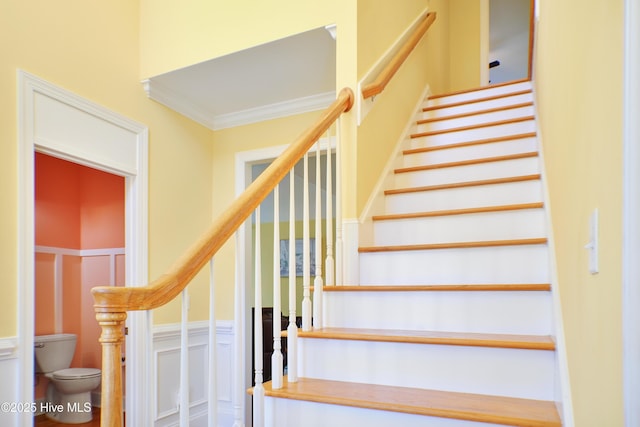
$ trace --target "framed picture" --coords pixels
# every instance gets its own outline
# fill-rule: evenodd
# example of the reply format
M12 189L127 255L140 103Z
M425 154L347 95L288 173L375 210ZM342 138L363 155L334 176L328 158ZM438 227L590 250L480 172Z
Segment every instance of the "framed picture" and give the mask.
M289 276L289 239L282 239L280 242L280 277ZM295 239L295 268L296 276L303 276L303 239ZM315 277L315 239L310 237L310 275Z

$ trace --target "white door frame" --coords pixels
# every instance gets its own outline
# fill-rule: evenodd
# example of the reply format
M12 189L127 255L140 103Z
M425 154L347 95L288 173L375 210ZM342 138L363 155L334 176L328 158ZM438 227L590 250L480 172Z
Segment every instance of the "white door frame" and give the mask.
M239 293L244 300L242 307L242 317L244 324L244 330L239 327L240 323L236 319L235 328L239 341L236 345L235 351L243 355L244 376L242 380L243 384L235 384L236 390L241 390L243 394L237 393L235 398L243 398L243 408L245 416L246 427L252 426L251 411L251 397L243 392L251 385L253 372L251 372L252 361L250 352L251 346L251 313L248 309L254 303L254 295L248 291ZM265 148L246 151L236 153L235 160L235 186L236 196L240 195L252 182L251 166L255 164L270 162L280 156L290 145L280 145ZM251 222L249 218L239 231L235 241L237 258L236 275L244 277L239 281L246 286L252 276L252 260L251 255L253 247ZM329 144L333 151L336 147L336 137L323 137L319 139L323 156ZM240 405L237 401L233 405ZM315 151L311 148L310 152Z
M251 387L253 372L251 372L252 363L251 356L251 328L252 328L250 307L254 299L253 293L248 291L247 284L252 282L252 263L251 256L253 244L252 239L251 219L248 219L239 231L236 240L236 274L244 279L237 278L238 284L242 289L236 289L236 298L244 298L240 308L242 321L235 319L236 346L235 351L243 356L236 359L241 362L244 368L243 373L239 379L243 384L234 384L234 390L240 391L234 394L234 405L241 408L244 415L244 426L252 427L252 399L243 391ZM281 145L266 148L240 152L236 153L235 166L235 184L236 196L240 195L252 181L251 168L253 164L273 161L289 146ZM238 327L244 324L244 328Z
M148 132L147 127L23 71L18 70L18 252L18 275L17 279L18 299L18 356L19 370L16 394L19 402L34 402L34 360L33 356L35 304L34 277L34 248L35 242L34 219L34 151L39 152L125 177L125 217L126 283L130 286L144 286L148 281ZM144 362L150 359L151 340L150 335L151 314L147 312L131 312L127 321L130 334L127 339L126 389L130 396L126 401L127 423L133 425L149 425L148 405L135 401L150 395L150 364ZM19 416L19 425L30 426L33 422L33 414L25 412Z
M637 79L640 72L640 6L636 0L625 0L624 64L623 161L624 178L623 187L623 258L622 263L623 275L623 364L625 426L632 427L640 425L640 369L638 362L640 354L640 266L637 262L640 257L640 125L637 119L640 114L640 84Z

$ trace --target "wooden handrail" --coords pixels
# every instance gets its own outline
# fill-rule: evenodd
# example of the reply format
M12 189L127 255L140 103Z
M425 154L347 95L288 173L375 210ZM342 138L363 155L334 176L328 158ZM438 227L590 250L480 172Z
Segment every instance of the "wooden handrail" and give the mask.
M92 289L96 318L103 329L100 341L103 347L102 369L102 403L101 426L122 427L122 406L120 349L124 338L123 329L127 311L147 310L159 307L169 302L181 292L267 196L297 162L332 125L342 113L347 112L353 107L354 95L351 89L343 88L335 100L309 129L302 134L236 199L222 215L215 220L207 231L165 274L143 287L121 287L101 286Z
M381 93L422 38L436 18L436 12L430 12L425 15L411 35L401 48L387 65L372 82L362 88L362 95L365 100Z

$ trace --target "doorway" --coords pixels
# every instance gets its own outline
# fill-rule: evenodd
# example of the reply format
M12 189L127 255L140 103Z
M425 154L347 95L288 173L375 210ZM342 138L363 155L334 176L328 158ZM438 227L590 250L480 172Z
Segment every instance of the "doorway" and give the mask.
M531 66L532 58L534 0L489 0L490 27L489 44L489 83L496 84L516 80L531 78Z
M252 398L243 391L252 386L254 377L253 366L253 342L252 338L253 326L252 312L254 305L254 279L253 261L254 231L254 215L238 230L236 237L236 253L245 255L237 258L235 297L236 303L235 330L242 333L236 333L235 351L243 356L236 358L234 369L243 374L234 381L240 382L235 385L236 393L234 397L235 405L242 406L246 426L250 427L252 422ZM236 195L240 195L265 168L289 146L284 145L236 153ZM336 141L335 137L325 137L320 139L322 166L322 179L324 184L326 167L326 148L331 147L334 174L336 162L335 157ZM289 204L289 174L280 185L280 221L288 220ZM302 208L300 204L302 199L301 181L302 169L301 159L296 166L295 177L296 218L301 221ZM261 224L268 224L273 221L272 215L274 203L273 197L271 193L263 203ZM282 298L282 313L288 315L288 280L281 285ZM263 287L263 307L272 306L272 284L268 284ZM297 284L296 317L301 315L302 281ZM309 175L312 180L315 175L315 155L311 149L309 159ZM326 189L322 184L318 186L323 193L322 205L326 207ZM332 177L333 189L331 193L335 197L335 188L337 182L335 175ZM288 229L281 227L281 234L287 238ZM262 239L262 244L266 249L273 246ZM333 213L335 221L335 198L333 198ZM313 207L309 212L316 212ZM263 266L268 265L265 260ZM310 201L315 199L311 196Z
M101 171L44 154L35 152L35 336L65 333L76 335L75 353L70 368L101 368L102 350L98 341L101 330L95 319L91 288L102 285L125 286L125 201L124 197L125 183L124 177ZM40 374L36 379L35 400L44 399L48 380ZM93 392L93 406L100 405L99 389Z
M19 171L18 206L19 214L18 231L19 248L18 265L18 353L19 373L17 394L20 402L34 402L34 359L33 354L35 327L34 317L35 301L35 264L33 255L35 251L35 190L35 151L123 177L125 184L125 245L127 256L125 262L125 283L140 287L148 282L147 216L148 182L148 129L142 125L19 69L18 74L18 167ZM126 401L127 422L133 425L150 425L147 405L135 400L150 394L151 375L149 371L150 344L148 339L152 315L145 312L132 312L126 321L130 332L126 343L128 355L126 384L131 398ZM26 412L19 415L19 425L33 426L33 415Z

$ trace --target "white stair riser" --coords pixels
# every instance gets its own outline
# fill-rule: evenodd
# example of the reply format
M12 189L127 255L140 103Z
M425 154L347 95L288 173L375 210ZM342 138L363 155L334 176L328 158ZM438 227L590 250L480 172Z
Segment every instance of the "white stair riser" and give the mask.
M300 356L299 373L300 377L375 384L516 397L546 400L553 400L554 368L555 355L553 351L492 348L482 347L415 344L342 340L301 338L298 343Z
M496 427L496 424L491 424L453 419L426 416L338 405L326 404L296 400L265 397L265 426L270 427L357 427L361 426L372 427L388 427L392 426L413 427Z
M456 143L486 139L490 138L507 136L524 133L535 132L536 128L535 121L531 120L526 121L492 126L463 131L449 132L435 135L412 138L410 142L410 148L417 148L430 147Z
M524 90L528 90L531 89L531 82L522 82L519 83L497 87L490 87L485 89L437 98L429 100L429 106L442 105L453 103L461 102L493 96L512 93Z
M415 132L423 132L445 130L466 126L471 126L485 123L518 118L535 115L533 106L526 107L514 108L496 112L477 114L471 116L441 120L423 124L419 124L415 126Z
M533 102L533 96L531 92L527 94L517 95L492 100L460 105L459 106L447 107L426 111L420 111L417 120L451 116L451 115L462 114L497 108L519 104ZM420 108L429 108L429 103L427 100Z
M443 163L506 155L538 151L537 142L535 137L488 143L470 146L444 149L421 153L405 154L402 161L404 167L410 167L431 164Z
M454 183L484 180L498 178L507 178L517 176L539 174L540 170L539 161L538 157L530 157L526 158L498 161L468 165L441 168L419 171L395 173L394 187L397 189Z
M360 283L364 285L377 284L422 285L426 284L489 283L549 283L548 260L548 253L546 245L523 245L514 246L482 248L446 249L364 253L360 253Z
M546 227L544 211L540 209L528 209L512 211L488 212L484 213L408 219L374 221L374 246L410 245L439 243L451 243L469 241L501 240L537 238L546 236Z
M431 291L395 292L325 292L323 297L326 304L324 326L328 327L435 331L546 335L551 334L552 326L551 293L544 291Z
M385 195L385 213L392 214L466 208L537 202L542 201L542 192L541 185L539 180L526 181L458 188Z

